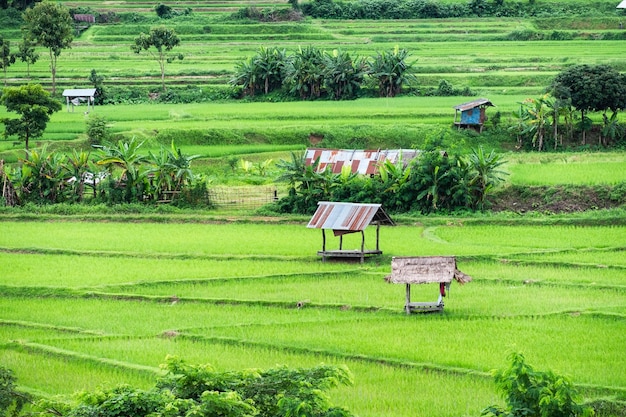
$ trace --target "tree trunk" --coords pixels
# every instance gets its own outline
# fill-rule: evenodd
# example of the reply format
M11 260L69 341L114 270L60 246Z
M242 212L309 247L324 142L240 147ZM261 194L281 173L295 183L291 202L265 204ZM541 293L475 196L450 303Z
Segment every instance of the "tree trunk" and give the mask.
M581 110L581 120L583 124L582 133L582 145L585 145L586 143L586 130L584 127L584 122L585 114L584 110Z
M54 53L52 49L50 49L50 66L52 78L52 95L54 96L56 93L56 65L57 57Z

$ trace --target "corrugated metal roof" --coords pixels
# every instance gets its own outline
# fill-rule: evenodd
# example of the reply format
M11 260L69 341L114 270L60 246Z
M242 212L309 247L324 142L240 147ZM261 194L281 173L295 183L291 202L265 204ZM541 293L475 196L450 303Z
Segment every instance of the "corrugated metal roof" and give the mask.
M91 14L75 14L74 16L74 20L82 22L93 23L95 23L95 16Z
M402 160L406 164L415 157L419 155L420 151L412 149L370 150L328 149L310 148L306 150L305 159L305 165L312 165L319 157L319 164L316 171L321 172L327 169L331 169L333 173L341 173L343 166L350 166L351 172L366 175L372 175L378 173L378 166L387 160L394 164Z
M455 110L459 110L464 111L478 107L482 105L493 106L494 106L488 99L484 98L480 98L469 102L463 103L453 107Z
M617 6L617 8L622 9L626 9L626 0L622 0Z
M317 210L307 225L308 228L329 229L340 232L355 232L364 230L370 224L374 222L381 224L393 225L393 222L384 211L380 204L367 204L334 202L319 202Z
M63 91L63 96L66 97L94 97L96 92L96 88L91 88L87 89L67 89Z

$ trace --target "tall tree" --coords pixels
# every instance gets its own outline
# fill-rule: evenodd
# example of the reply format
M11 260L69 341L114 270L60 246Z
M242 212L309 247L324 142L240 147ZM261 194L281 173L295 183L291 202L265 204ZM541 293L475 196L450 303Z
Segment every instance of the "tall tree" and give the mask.
M29 37L24 37L18 45L18 51L16 54L16 58L19 58L21 62L27 63L27 77L30 78L30 65L35 64L40 56L35 49L35 44Z
M62 104L54 98L38 84L30 84L17 87L6 87L0 97L0 101L6 108L8 112L14 112L22 116L19 118L4 118L0 120L5 124L5 136L16 135L25 142L25 149L29 150L29 140L43 135L51 114L62 109Z
M73 40L73 23L68 9L60 4L46 2L42 2L29 9L24 12L23 16L25 23L23 28L26 33L26 37L34 41L38 45L48 48L50 60L50 67L52 78L52 95L56 94L56 82L57 60L63 49L70 48Z
M7 68L14 63L16 58L15 54L11 52L10 47L10 41L4 39L0 36L0 67L4 73L4 85L6 88L7 82Z
M166 91L165 83L164 79L165 75L165 64L171 62L175 59L183 59L183 54L168 56L167 53L180 44L180 40L174 29L161 26L150 29L150 34L141 33L135 40L135 44L131 46L131 50L138 54L143 50L147 50L159 64L161 72L162 87L163 91ZM157 52L151 51L153 47Z

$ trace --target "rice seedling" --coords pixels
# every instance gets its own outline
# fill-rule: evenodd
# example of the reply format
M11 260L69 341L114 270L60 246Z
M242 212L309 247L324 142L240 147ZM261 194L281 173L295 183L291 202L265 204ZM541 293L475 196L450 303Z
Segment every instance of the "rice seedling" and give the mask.
M39 355L20 348L0 349L0 360L4 366L15 370L15 374L20 384L29 387L37 387L33 390L36 395L44 395L48 396L59 395L67 396L82 391L92 391L104 387L112 387L123 384L128 384L140 388L148 388L152 383L154 376L143 372L134 372L130 369L103 366L102 362L83 362L69 359L62 356L47 354ZM60 374L63 378L57 378Z
M82 254L42 254L4 253L0 252L3 273L0 279L0 285L30 287L87 288L95 288L120 284L145 284L153 282L200 281L218 278L225 279L240 277L247 277L252 279L257 276L301 274L304 270L309 274L323 274L331 271L352 269L356 266L341 267L335 264L294 260L248 259L221 259L185 257L151 256L147 257L135 256L109 256Z

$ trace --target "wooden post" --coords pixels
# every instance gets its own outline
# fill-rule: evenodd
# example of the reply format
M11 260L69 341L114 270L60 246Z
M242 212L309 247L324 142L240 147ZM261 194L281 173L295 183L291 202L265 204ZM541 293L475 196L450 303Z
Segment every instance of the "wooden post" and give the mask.
M343 235L340 235L339 240L339 250L342 250L343 239Z
M411 292L409 283L407 283L406 286L406 291L405 310L407 314L410 314L411 313L410 308L410 298L411 298L410 294Z
M376 250L379 251L379 238L380 222L377 222L376 235Z
M364 255L365 237L364 232L365 231L361 230L362 239L361 244L361 254L360 263L363 264L364 262Z
M324 263L326 259L326 242L325 231L322 227L322 237L323 241L322 248L322 259Z

